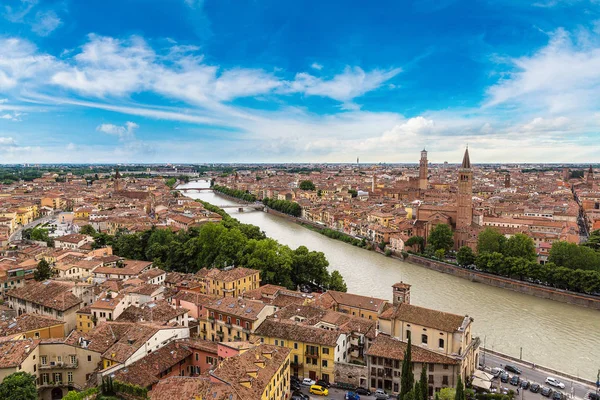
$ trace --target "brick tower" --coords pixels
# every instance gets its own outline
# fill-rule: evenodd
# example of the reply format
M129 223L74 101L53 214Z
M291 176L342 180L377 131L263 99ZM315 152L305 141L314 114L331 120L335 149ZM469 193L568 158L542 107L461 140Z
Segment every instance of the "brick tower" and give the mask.
M424 148L421 152L421 155L419 167L419 189L422 190L426 190L428 185L428 165L427 152Z
M587 176L587 184L591 187L593 187L594 180L593 171L592 165L590 165Z
M410 304L410 291L411 285L401 282L393 285L393 305L397 305L403 303Z
M472 188L473 174L468 151L468 147L464 154L462 164L459 170L457 202L457 213L456 230L463 230L471 226L473 213L472 202Z

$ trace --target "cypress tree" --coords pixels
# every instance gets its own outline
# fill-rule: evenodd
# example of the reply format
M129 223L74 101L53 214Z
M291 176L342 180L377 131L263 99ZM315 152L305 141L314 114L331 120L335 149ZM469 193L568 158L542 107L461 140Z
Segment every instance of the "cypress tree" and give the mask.
M414 381L414 375L412 370L411 351L411 337L409 336L406 350L404 355L404 359L402 365L402 369L400 386L400 391L399 398L403 400L406 395L413 389Z
M414 393L414 399L416 400L420 400L422 399L422 395L420 382L415 382L413 391Z
M420 379L419 385L420 384L421 397L420 400L428 400L428 385L427 374L428 364L423 362Z
M458 376L457 385L456 389L455 400L465 400L465 395L464 388L460 374Z

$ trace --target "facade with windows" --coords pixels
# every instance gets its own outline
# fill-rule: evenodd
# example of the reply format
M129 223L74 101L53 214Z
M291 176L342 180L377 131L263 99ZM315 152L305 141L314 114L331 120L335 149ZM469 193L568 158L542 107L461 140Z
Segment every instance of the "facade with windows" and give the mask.
M271 315L275 312L275 307L271 305L267 305L261 302L232 297L226 297L209 303L205 308L207 315L207 319L200 322L200 337L207 340L222 342L237 341L248 341L256 328L267 317Z
M408 344L380 333L367 352L368 382L371 389L382 389L396 395L400 390L402 371L402 364ZM423 368L427 368L428 386L428 395L431 397L445 387L455 387L461 364L458 360L423 348L412 344L411 350L412 368L415 379L419 379Z

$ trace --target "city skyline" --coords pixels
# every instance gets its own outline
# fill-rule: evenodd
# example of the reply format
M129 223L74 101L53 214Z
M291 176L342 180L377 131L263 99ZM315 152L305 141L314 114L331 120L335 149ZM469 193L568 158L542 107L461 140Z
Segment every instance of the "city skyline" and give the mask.
M226 163L351 163L358 155L362 163L418 163L418 152L426 146L431 163L459 163L467 143L476 163L598 163L600 154L600 4L595 0L518 2L510 0L381 3L379 8L347 7L335 2L297 4L261 1L250 4L186 0L146 2L142 11L136 1L81 3L70 1L15 0L7 2L0 10L3 34L0 38L0 155L2 163Z

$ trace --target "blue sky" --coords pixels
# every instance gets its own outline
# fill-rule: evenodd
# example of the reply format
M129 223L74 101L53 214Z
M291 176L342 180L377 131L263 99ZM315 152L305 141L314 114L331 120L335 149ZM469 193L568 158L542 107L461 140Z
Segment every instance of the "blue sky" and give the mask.
M600 0L479 0L363 1L203 0L96 0L82 1L4 0L0 6L0 163L55 162L351 162L358 157L365 162L417 162L420 148L427 147L431 162L458 162L467 143L474 162L600 162Z

